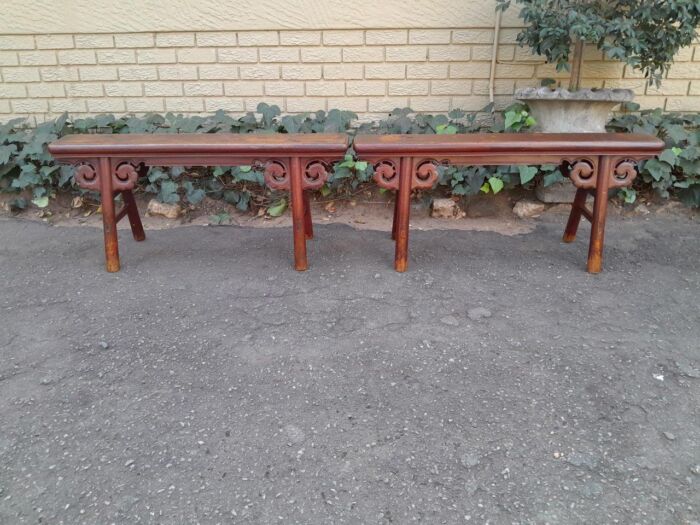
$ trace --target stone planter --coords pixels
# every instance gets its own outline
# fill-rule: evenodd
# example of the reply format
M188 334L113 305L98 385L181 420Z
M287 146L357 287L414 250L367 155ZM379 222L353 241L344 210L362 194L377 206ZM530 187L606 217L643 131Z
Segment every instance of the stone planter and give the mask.
M532 131L555 133L604 133L606 124L614 107L623 102L630 102L634 96L632 90L622 89L601 89L597 90L587 89L571 92L563 88L553 90L547 87L539 88L524 88L516 91L515 98L529 105L531 115L538 121Z
M554 133L606 133L605 127L615 106L633 100L634 92L626 89L603 89L597 90L587 89L571 92L562 88L554 90L547 87L527 88L518 90L515 95L516 99L528 104L531 114L538 123L530 131ZM574 201L575 187L567 179L545 188L540 180L536 188L536 195L541 201L549 203L570 203Z

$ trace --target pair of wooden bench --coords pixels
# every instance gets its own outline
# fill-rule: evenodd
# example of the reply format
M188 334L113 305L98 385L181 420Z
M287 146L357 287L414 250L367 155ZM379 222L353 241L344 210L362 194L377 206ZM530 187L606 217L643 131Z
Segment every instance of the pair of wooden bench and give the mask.
M100 192L101 198L107 272L117 272L120 267L116 223L127 215L135 241L145 240L145 236L132 191L139 177L150 166L222 166L251 165L264 171L265 183L273 189L289 191L292 209L295 269L302 271L307 269L306 240L313 237L308 191L320 188L327 180L331 164L344 156L348 146L348 136L340 134L274 134L256 135L220 134L156 134L100 135L69 135L51 144L48 149L57 161L75 165L75 180L83 188ZM438 166L448 164L473 166L523 164L559 164L578 189L564 234L564 242L574 241L581 216L592 223L587 270L592 273L601 272L605 225L609 189L630 186L637 174L636 162L657 156L664 148L663 142L652 136L633 134L469 134L465 135L376 135L358 136L353 143L358 156L374 164L375 180L379 186L396 191L392 236L396 243L395 268L399 273L407 270L411 190L431 188L438 180ZM591 192L595 197L593 211L586 208L586 197ZM125 206L116 213L114 200L119 193Z

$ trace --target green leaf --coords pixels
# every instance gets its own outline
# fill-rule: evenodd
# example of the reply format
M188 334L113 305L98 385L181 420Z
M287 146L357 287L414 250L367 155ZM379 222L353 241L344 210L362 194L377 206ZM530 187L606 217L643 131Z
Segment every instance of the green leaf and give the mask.
M160 189L158 193L158 198L161 202L166 203L171 203L171 204L179 202L180 198L177 192L178 187L176 183L172 181L168 180L161 183Z
M20 197L15 199L10 202L10 208L13 210L17 209L22 210L26 209L27 205L27 203L26 199Z
M331 190L328 184L324 184L320 189L320 192L323 197L326 197L331 194Z
M677 158L677 154L671 149L665 149L658 157L658 159L663 162L665 162L672 166L674 166L676 162Z
M198 188L187 192L187 199L190 204L195 205L202 201L205 196L204 190Z
M238 203L237 201L236 208L242 211L244 211L248 210L250 201L250 193L246 191L240 193Z
M564 180L564 176L558 168L553 171L547 174L543 177L543 181L542 183L544 187L548 187L560 181Z
M632 188L620 188L619 193L623 198L624 202L628 204L632 204L636 201L637 195L637 191Z
M538 172L538 168L531 166L519 166L520 184L524 185L531 181L535 177Z
M504 125L506 130L512 129L515 124L520 122L521 116L519 112L510 111L505 113L505 121Z
M456 134L458 130L454 125L452 125L445 123L447 124L441 124L436 127L436 134Z
M368 166L368 162L364 161L358 161L354 163L354 169L357 171L364 171L366 170Z
M240 198L240 193L237 191L232 190L228 190L223 193L223 198L225 202L232 204L236 204L239 202Z
M495 194L499 193L503 188L504 186L504 182L500 179L496 177L491 177L488 179L488 183L494 193Z
M0 145L0 164L8 163L12 155L14 155L17 151L17 146L14 144L10 144L4 146ZM0 143L2 142L0 139Z
M668 163L662 162L656 159L651 159L646 162L644 166L644 170L648 172L652 177L655 181L659 181L669 176L671 172L671 167Z
M49 197L45 195L45 196L40 197L36 198L31 201L34 205L40 208L44 208L48 206L49 202Z
M286 211L287 207L287 203L286 199L281 199L267 209L267 213L272 217L278 217L282 215Z
M222 224L226 222L230 222L231 218L231 217L228 213L224 212L218 214L209 216L209 220L211 224L218 225Z

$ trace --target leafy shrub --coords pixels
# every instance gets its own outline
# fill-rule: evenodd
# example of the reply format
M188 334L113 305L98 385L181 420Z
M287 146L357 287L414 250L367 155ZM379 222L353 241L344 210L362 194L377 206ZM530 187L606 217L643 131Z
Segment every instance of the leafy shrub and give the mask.
M0 191L18 194L11 204L18 209L28 205L25 195L38 207L45 207L59 189L83 192L73 184L72 168L55 164L47 151L47 144L66 134L81 133L319 133L346 132L353 136L357 133L373 133L452 134L457 133L519 131L527 129L533 122L524 105L515 103L494 120L479 118L490 112L489 106L477 114L453 111L446 115L415 114L408 108L394 110L384 121L358 124L355 113L336 110L298 115L282 115L276 106L260 104L255 112L236 119L221 111L207 117L151 114L144 117L103 115L89 118L71 120L66 115L34 128L26 128L22 120L14 120L0 126ZM635 189L652 187L664 197L676 194L688 204L700 207L700 151L698 147L700 115L678 116L655 111L621 115L610 123L610 129L657 134L667 142L668 148L659 158L643 164ZM185 202L195 205L206 196L231 203L241 210L264 208L271 214L281 214L286 207L285 195L273 192L264 186L261 173L250 166L221 167L192 169L152 167L139 183L139 189L165 202ZM541 177L546 186L564 178L557 165L537 166L468 167L439 166L439 183L455 195L473 195L479 193L497 193L506 187L530 186ZM354 193L360 184L370 181L374 168L362 159L358 160L351 146L344 159L335 165L328 182L320 191L323 196L340 196ZM627 200L632 202L637 193L633 189L622 193Z
M549 62L556 63L558 71L570 69L570 61L573 65L571 88L576 89L580 86L581 64L584 43L592 44L603 51L608 58L622 61L635 69L641 70L649 81L658 85L672 63L675 55L683 47L689 46L696 37L696 29L700 23L700 2L696 0L497 0L497 9L506 9L514 2L521 6L520 16L527 25L517 36L520 45L530 47L535 53L545 56Z

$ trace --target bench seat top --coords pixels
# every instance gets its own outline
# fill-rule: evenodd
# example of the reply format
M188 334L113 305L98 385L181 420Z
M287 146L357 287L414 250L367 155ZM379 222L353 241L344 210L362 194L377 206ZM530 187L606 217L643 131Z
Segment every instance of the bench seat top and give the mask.
M146 155L160 156L175 155L200 155L204 154L227 155L337 155L345 153L348 146L348 136L344 134L283 134L279 133L267 134L203 133L185 133L181 134L76 134L65 136L49 145L49 152L56 157L69 157L75 155L115 156Z
M559 134L551 133L472 133L468 134L442 135L358 135L354 142L354 149L359 154L437 155L444 154L514 155L563 152L592 155L657 155L664 147L663 141L651 135L624 133Z

